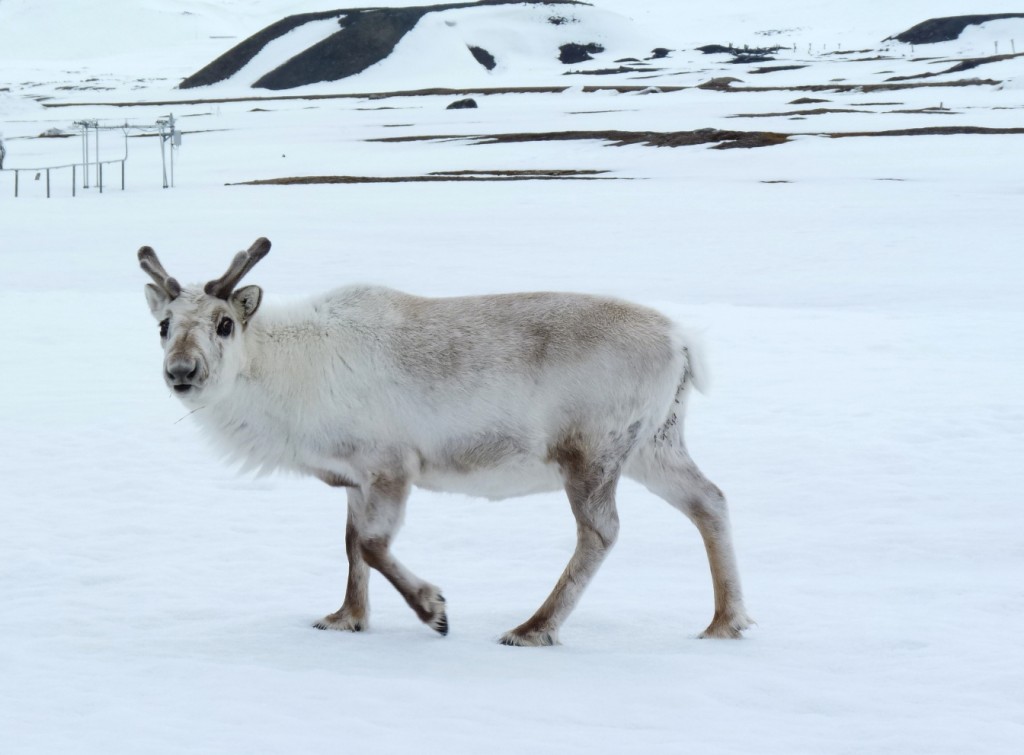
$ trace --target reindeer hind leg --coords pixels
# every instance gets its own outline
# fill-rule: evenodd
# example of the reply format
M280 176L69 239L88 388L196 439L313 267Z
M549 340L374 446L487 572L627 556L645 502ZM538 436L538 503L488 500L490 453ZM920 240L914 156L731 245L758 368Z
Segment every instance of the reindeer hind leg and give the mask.
M744 606L738 568L733 544L727 502L720 489L705 477L681 445L653 445L641 450L631 464L627 474L686 515L697 528L705 545L713 583L715 609L712 621L699 637L705 638L738 638L751 623Z
M615 494L622 464L634 444L638 425L634 425L610 447L598 452L589 451L587 444L576 438L553 449L551 456L561 469L568 498L577 523L577 544L573 554L551 593L530 619L501 637L499 643L514 646L541 646L558 644L558 632L561 625L572 611L617 538L619 526Z

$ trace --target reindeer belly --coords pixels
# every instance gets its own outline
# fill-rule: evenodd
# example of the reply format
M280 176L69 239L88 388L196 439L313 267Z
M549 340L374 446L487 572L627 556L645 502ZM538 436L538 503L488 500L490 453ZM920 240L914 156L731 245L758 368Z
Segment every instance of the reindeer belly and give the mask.
M418 487L435 491L454 492L486 497L494 500L562 489L562 483L558 468L547 460L540 448L534 448L521 436L499 433L483 433L459 438L452 438L437 448L420 452L420 471L413 482Z
M416 487L439 492L451 492L483 497L494 500L560 490L563 486L559 471L555 465L524 457L493 468L477 468L469 469L446 466L426 465L414 481Z

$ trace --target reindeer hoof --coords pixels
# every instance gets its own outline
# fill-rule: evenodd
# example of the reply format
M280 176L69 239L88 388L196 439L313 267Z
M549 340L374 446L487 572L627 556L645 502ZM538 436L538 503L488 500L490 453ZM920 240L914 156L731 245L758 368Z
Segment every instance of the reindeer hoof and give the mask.
M519 647L537 647L552 646L560 644L557 637L557 632L553 631L522 631L517 629L505 633L499 639L500 645Z
M716 616L708 627L698 637L701 639L738 639L742 638L742 631L748 628L752 622L746 618L721 618Z
M415 598L409 601L411 606L416 612L421 621L441 635L446 636L449 630L449 625L446 610L446 602L438 587L430 585L424 585L417 594Z
M322 630L329 630L359 632L363 631L366 627L366 620L352 617L340 611L329 615L313 623L313 627Z

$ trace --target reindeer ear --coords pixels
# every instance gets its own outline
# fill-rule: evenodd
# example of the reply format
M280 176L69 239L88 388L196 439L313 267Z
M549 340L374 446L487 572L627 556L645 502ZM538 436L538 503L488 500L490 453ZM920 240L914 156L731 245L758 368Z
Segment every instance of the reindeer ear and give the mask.
M259 308L262 298L262 289L256 285L250 285L242 288L231 294L230 301L243 313L243 322L249 321Z
M163 319L164 315L164 310L170 301L170 297L164 290L153 284L145 284L145 295L152 314L158 319Z

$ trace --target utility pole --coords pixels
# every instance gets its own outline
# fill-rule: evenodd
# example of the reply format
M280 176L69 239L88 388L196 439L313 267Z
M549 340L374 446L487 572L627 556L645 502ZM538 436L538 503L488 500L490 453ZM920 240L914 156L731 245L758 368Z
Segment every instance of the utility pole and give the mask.
M95 158L97 162L97 178L99 169L99 125L96 119L76 121L74 124L82 129L82 153L83 175L83 188L89 188L90 162L89 139L89 129L92 128L96 129L95 144Z
M173 114L169 114L168 117L157 119L161 143L161 154L163 166L163 188L174 187L174 149L181 146L181 133L175 129L175 120ZM170 182L168 182L167 157L166 156L165 144L169 139L171 143L170 150Z

